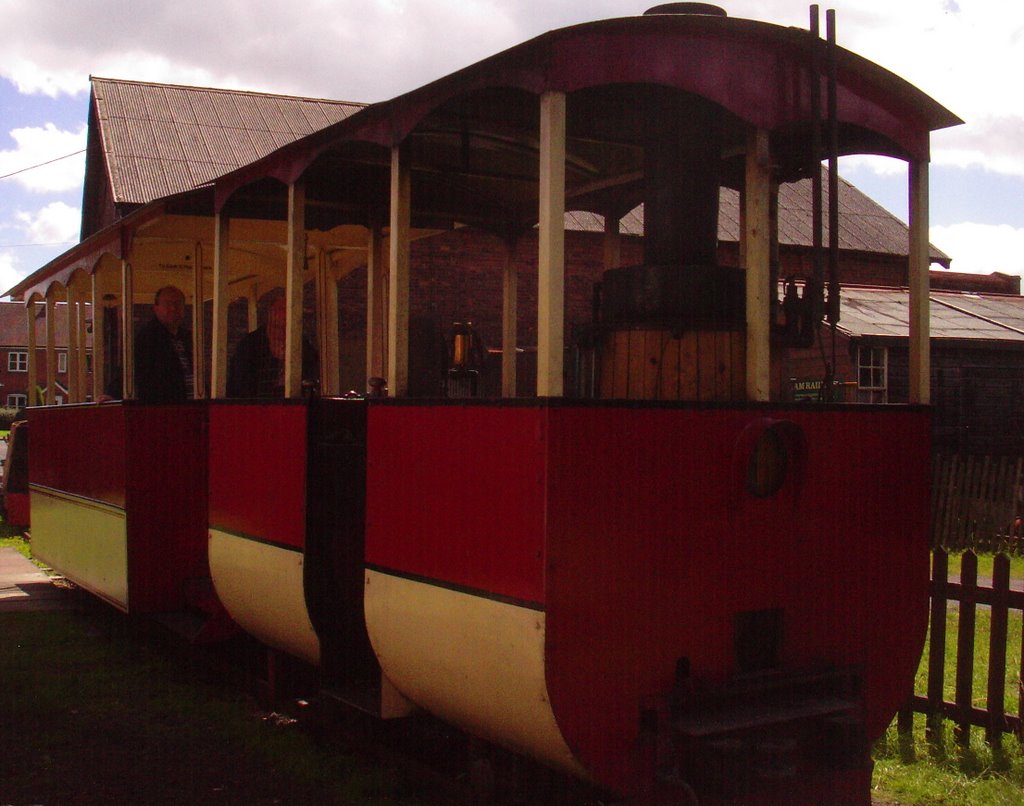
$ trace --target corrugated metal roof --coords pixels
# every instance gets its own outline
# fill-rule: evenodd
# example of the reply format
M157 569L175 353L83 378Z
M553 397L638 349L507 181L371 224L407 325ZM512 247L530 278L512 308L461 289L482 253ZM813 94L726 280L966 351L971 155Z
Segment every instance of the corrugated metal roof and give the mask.
M909 252L908 228L904 223L840 176L839 182L840 220L839 249L907 256ZM813 245L812 210L813 187L810 178L798 182L780 185L779 194L779 242L783 245L809 247ZM720 241L737 242L740 235L739 192L723 187L720 192L718 235ZM574 212L565 216L568 229L586 231L602 231L603 219L595 214ZM620 230L623 234L643 236L643 204L622 218ZM823 244L827 247L829 235L827 216L828 192L827 169L823 168L823 199L824 217ZM949 256L933 246L931 250L932 260L949 265Z
M232 170L252 162L297 139L343 119L362 108L362 104L248 92L92 78L93 92L114 202L139 204L200 186ZM908 255L907 225L844 180L840 179L840 249L898 255ZM779 238L781 245L812 246L811 217L812 184L809 179L779 187ZM723 188L720 195L719 240L734 242L740 240L739 192ZM570 230L599 231L604 227L599 215L579 211L566 214L566 224ZM622 233L643 236L643 209L641 205L622 218ZM948 265L949 257L932 246L932 259ZM828 198L827 169L823 169L824 204ZM824 242L828 239L826 219Z
M92 90L114 202L142 204L165 196L193 189L229 171L249 163L298 138L343 119L362 108L363 104L249 92L126 81L93 77Z
M944 292L932 291L930 295L930 326L932 339L967 339L1024 343L1024 296L981 295L965 292ZM892 289L844 287L841 294L840 330L854 337L908 337L909 295L907 289Z

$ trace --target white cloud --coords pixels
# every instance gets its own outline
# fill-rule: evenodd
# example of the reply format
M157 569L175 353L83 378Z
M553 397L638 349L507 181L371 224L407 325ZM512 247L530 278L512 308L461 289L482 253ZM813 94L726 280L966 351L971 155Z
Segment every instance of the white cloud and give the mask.
M965 126L954 128L934 135L933 161L937 164L967 168L980 167L994 173L1024 177L1024 139L1020 136L1024 128L1024 112L1019 114L1002 116L986 115Z
M996 271L1008 274L1024 275L1024 228L1017 228L1007 225L991 225L967 222L944 226L938 226L930 228L930 241L935 245L954 258L951 265L952 271L987 274Z
M27 275L26 271L18 265L17 258L11 253L0 251L0 290L6 290L11 288Z
M18 212L15 217L18 224L31 243L39 244L52 244L68 242L72 243L78 240L81 218L81 210L70 206L58 200L49 204L34 213Z
M867 170L878 176L907 176L907 161L887 157L872 155L854 155L841 158L839 165L839 174L844 175L853 173L860 169Z
M0 151L0 175L16 174L2 181L18 183L27 190L39 193L57 193L81 188L84 173L85 155L81 154L52 162L51 160L83 150L86 144L86 127L84 123L77 131L62 131L50 122L41 127L26 127L13 129L10 134L16 145L15 149Z

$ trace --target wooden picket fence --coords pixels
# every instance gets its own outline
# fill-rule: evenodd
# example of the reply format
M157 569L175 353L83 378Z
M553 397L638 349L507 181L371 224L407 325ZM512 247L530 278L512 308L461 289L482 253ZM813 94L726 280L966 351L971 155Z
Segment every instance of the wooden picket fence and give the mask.
M968 745L972 726L983 728L990 744L999 742L1003 734L1012 733L1024 742L1024 657L1007 658L1010 611L1024 612L1024 589L1011 587L1009 554L1024 555L1020 517L1023 513L1021 498L1024 475L1024 459L1016 457L953 456L935 456L932 511L933 560L930 593L931 609L925 694L916 693L897 716L900 732L910 731L914 712L926 715L928 733L934 736L945 719L954 722L957 743ZM990 620L985 706L975 703L973 693L976 676L976 627L978 607L989 608ZM951 604L959 609L955 657L953 701L945 700L947 613ZM994 553L992 579L979 579L977 552ZM1007 675L1014 673L1018 704L1016 713L1005 712ZM950 556L952 552L960 553L960 571L950 579Z
M961 554L959 582L949 578L949 554L940 548L933 552L930 629L927 651L927 678L925 695L916 694L899 714L898 727L902 733L911 730L913 712L926 714L929 734L934 734L944 718L954 722L957 741L965 746L969 743L972 726L984 728L986 739L995 744L1004 733L1012 733L1024 741L1024 689L1021 678L1024 657L1008 658L1009 614L1012 609L1024 613L1024 590L1010 588L1010 559L1005 553L994 556L992 580L979 580L977 555L971 551ZM973 693L976 675L976 619L978 606L990 608L990 624L985 705L980 708L974 701ZM946 617L950 602L959 608L956 642L954 699L950 701L943 696L946 677ZM1015 674L1018 701L1017 714L1007 713L1005 706L1007 677L1010 672Z

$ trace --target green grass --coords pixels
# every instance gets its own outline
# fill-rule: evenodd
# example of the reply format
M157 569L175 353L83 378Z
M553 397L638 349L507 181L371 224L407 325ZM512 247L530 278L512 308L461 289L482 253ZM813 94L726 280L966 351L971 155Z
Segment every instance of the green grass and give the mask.
M897 734L894 724L875 747L874 795L886 801L897 802L903 806L1017 806L1024 801L1024 754L1014 737L1004 737L999 746L988 746L980 729L973 730L969 746L961 749L954 740L951 722L943 724L938 741L930 742L925 738L923 715L915 715L913 736L908 739Z
M926 741L924 716L917 714L912 738L898 737L894 723L875 749L874 784L877 796L907 806L999 806L1024 803L1024 753L1014 737L1006 734L998 745L990 746L984 741L984 728L972 727L970 745L962 749L953 739L953 723L946 721L933 742ZM976 611L972 700L975 707L986 708L991 624L989 607L979 606ZM1021 612L1011 610L1008 619L1007 656L1007 677L1004 693L1004 708L1007 714L1017 714L1019 705L1017 675L1020 670L1022 623ZM946 619L945 674L943 680L943 698L948 701L954 700L959 609L949 605ZM923 695L927 689L927 644L915 680L915 692ZM1024 575L1024 560L1014 558L1011 562L1011 580L1020 580ZM979 576L991 576L992 556L980 556ZM956 578L951 569L959 569L959 557L950 557L951 578Z
M115 802L150 789L167 792L151 802L214 802L212 793L222 793L215 802L413 803L413 799L400 797L401 784L393 771L351 753L349 748L318 743L291 720L261 711L253 700L233 686L221 685L208 670L160 643L128 639L120 620L72 611L0 614L0 681L0 747L0 802ZM89 800L78 801L84 781L89 788Z
M0 547L8 547L16 549L20 553L27 558L32 559L30 547L20 530L10 526L6 523L0 522Z
M1024 579L1024 557L1010 556L1010 575L1012 587L1019 587L1019 581ZM993 573L994 555L990 554L983 554L978 556L978 576L991 578ZM952 568L956 568L958 577L960 559L959 555L951 555L949 561L952 577Z

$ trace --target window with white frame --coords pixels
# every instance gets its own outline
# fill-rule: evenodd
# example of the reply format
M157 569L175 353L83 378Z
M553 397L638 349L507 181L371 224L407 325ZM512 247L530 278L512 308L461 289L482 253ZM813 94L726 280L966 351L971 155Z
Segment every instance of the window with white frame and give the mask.
M68 354L65 352L58 352L57 355L58 362L57 370L59 374L67 373L68 358Z
M887 403L887 349L882 347L858 346L857 352L858 372L858 401L865 403Z
M18 393L12 393L7 395L6 402L7 407L12 408L24 408L27 404L27 395Z
M10 351L8 354L8 371L13 372L27 372L28 366L28 355L27 351Z

